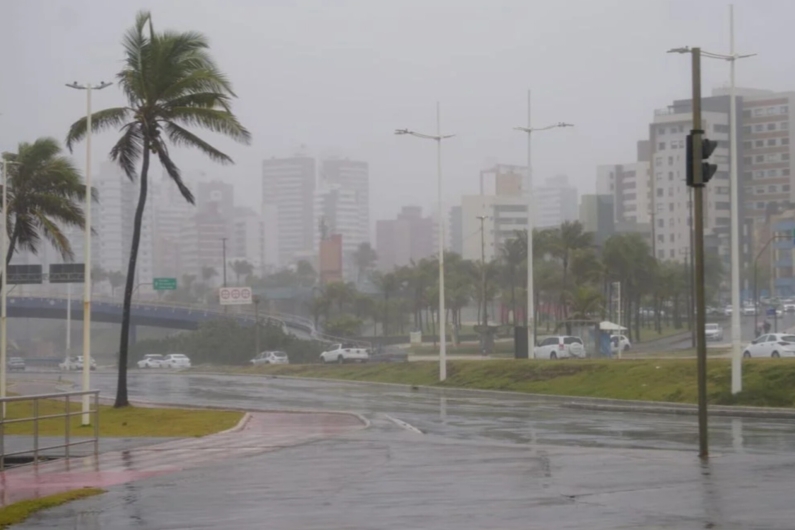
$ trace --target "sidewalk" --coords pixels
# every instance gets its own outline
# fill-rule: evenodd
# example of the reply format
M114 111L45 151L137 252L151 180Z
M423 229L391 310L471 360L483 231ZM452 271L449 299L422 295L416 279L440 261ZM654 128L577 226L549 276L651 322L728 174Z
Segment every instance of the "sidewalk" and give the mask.
M57 460L35 465L28 465L0 472L0 507L19 501L86 487L102 488L196 467L231 458L254 455L325 438L364 428L362 421L357 416L338 413L309 413L265 412L247 414L238 426L228 431L200 438L173 440L150 446L100 454L98 458L92 456Z

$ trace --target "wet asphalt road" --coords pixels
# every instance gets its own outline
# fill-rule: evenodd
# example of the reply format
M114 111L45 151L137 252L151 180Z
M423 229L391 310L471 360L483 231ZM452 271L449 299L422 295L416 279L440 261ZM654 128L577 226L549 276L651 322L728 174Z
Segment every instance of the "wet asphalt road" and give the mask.
M18 528L171 528L400 529L703 528L792 528L795 514L792 492L795 485L795 423L713 417L710 427L712 458L704 465L695 457L696 429L695 417L583 411L537 402L522 396L487 396L464 392L432 393L364 385L247 377L134 373L130 379L131 397L162 402L222 405L262 409L306 408L360 412L372 423L370 430L253 457L214 463L208 466L111 488L108 494L44 512ZM96 387L112 396L114 376L98 373L93 379Z

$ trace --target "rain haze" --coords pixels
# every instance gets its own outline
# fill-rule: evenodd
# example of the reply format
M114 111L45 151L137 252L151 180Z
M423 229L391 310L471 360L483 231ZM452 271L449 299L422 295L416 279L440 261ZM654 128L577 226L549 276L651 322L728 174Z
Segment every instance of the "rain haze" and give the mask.
M526 140L511 128L527 125L526 90L533 92L533 126L565 121L576 127L535 138L534 177L536 183L563 173L584 193L593 193L596 165L634 159L635 141L647 137L653 110L689 96L689 62L665 51L685 44L728 54L728 19L726 2L569 0L563 2L519 1L367 1L209 0L134 2L28 0L3 2L0 40L4 67L0 139L5 149L44 134L64 138L68 125L83 113L84 100L63 83L113 80L121 61L120 37L140 8L152 9L157 29L198 30L210 38L213 55L232 81L238 97L234 110L254 136L250 148L220 142L237 164L222 168L189 151L175 155L183 170L199 169L235 185L237 200L252 207L259 207L262 159L291 156L303 146L313 155L348 157L370 163L371 220L393 217L402 205L416 204L435 211L435 153L432 145L394 137L393 130L404 127L431 133L435 131L435 101L441 101L443 132L458 135L444 147L445 204L478 190L478 173L490 161L524 165ZM760 53L738 69L738 85L782 90L795 85L795 71L785 67L789 21L795 10L789 1L736 2L737 50ZM704 61L704 93L728 81L728 67L725 63ZM113 87L94 97L95 109L121 104L121 94ZM97 137L95 159L108 151L114 136L111 132Z
M795 95L795 0L402 0L0 0L0 432L0 528L76 528L494 529L749 528L793 530L795 452Z

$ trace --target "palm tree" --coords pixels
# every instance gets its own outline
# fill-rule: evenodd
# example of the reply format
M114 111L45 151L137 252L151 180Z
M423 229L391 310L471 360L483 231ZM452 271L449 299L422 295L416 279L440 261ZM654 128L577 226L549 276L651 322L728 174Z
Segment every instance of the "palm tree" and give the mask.
M107 274L107 278L110 284L111 288L111 297L115 296L116 289L122 286L125 282L126 278L124 273L120 271L112 271Z
M218 275L217 271L214 267L210 266L203 266L201 272L202 280L207 283L214 277Z
M20 143L16 153L4 153L2 158L13 163L8 163L8 224L9 244L6 254L6 263L10 261L17 249L27 250L36 255L42 239L48 240L66 261L74 258L70 242L62 229L69 227L84 227L85 220L82 205L85 198L85 187L77 170L68 158L61 155L62 150L57 141L51 138L40 138L32 143Z
M578 221L565 221L556 231L556 236L552 243L551 253L561 261L562 269L562 284L560 296L560 302L564 319L568 320L568 311L565 301L565 293L568 288L568 277L569 267L573 251L585 248L591 245L593 240L593 234L589 232L585 232L582 224ZM571 324L567 322L567 333L571 334Z
M362 242L354 253L353 258L357 271L357 284L361 282L362 276L368 271L372 270L377 260L377 255L375 251L371 246L369 242Z
M133 232L124 298L119 355L118 385L114 407L128 406L127 369L131 303L142 223L148 190L148 176L151 155L156 155L166 172L188 202L194 203L194 196L183 181L178 167L171 157L169 145L195 148L220 164L233 163L231 158L188 130L185 126L193 126L219 133L245 144L250 143L250 134L239 122L231 110L231 101L235 96L229 81L217 67L208 52L208 40L197 32L155 32L150 12L138 12L134 26L126 34L123 41L125 53L122 71L117 74L117 80L127 100L127 106L106 109L93 114L92 121L95 130L120 129L123 133L110 152L111 159L117 162L131 180L140 179L140 190L134 218ZM67 145L70 149L86 135L87 119L81 118L72 125L67 137Z
M96 267L92 267L91 273L92 291L95 284L108 280L108 273L102 268L98 266L94 266Z
M247 276L252 274L254 269L253 265L249 262L245 260L235 260L231 265L232 270L236 275L236 281L239 286L240 282L240 276Z
M383 295L383 313L382 323L383 327L382 334L385 338L388 332L389 318L389 308L390 298L397 293L400 286L400 282L398 276L394 273L389 273L383 274L379 273L374 276L374 282L379 288Z

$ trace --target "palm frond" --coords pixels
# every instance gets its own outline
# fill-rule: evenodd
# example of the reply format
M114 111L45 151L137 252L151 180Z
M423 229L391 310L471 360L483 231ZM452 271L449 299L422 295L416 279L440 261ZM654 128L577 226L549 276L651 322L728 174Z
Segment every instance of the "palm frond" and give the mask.
M205 67L192 71L165 89L160 95L162 99L167 102L167 106L173 107L198 105L211 108L219 104L226 110L230 110L228 103L234 93L231 88L231 84L221 72L214 68Z
M187 187L182 180L180 170L171 159L166 145L160 140L155 147L161 164L166 170L169 176L177 186L184 198L191 204L195 204L195 199L192 193Z
M73 261L74 255L69 240L58 225L43 215L35 219L43 235L59 253L65 261Z
M247 129L242 125L232 113L222 110L192 107L176 107L171 109L172 120L178 122L188 125L202 127L214 132L219 133L231 138L236 141L245 144L249 144L251 140L251 135Z
M117 162L125 172L128 178L133 182L136 178L136 168L138 160L140 159L144 144L139 124L135 123L131 123L126 126L124 134L111 149L110 154L111 159Z
M229 164L233 163L232 159L227 155L217 149L187 130L174 123L168 122L165 127L166 132L171 142L178 146L194 147L201 151L213 160L222 164Z
M131 109L124 107L115 107L96 112L91 115L92 125L92 132L99 132L111 128L121 128L127 120L131 113ZM84 139L87 131L87 118L83 117L72 124L66 138L66 146L71 153L74 144Z

